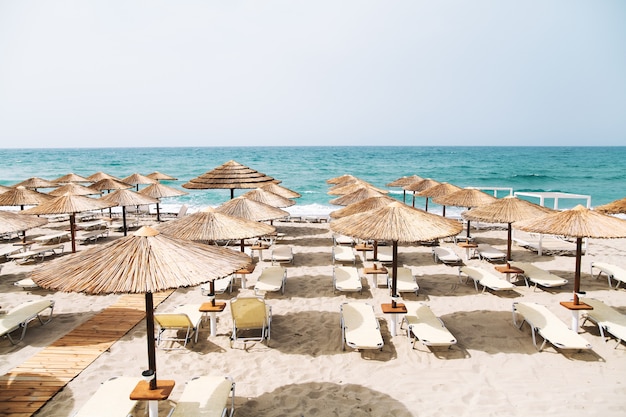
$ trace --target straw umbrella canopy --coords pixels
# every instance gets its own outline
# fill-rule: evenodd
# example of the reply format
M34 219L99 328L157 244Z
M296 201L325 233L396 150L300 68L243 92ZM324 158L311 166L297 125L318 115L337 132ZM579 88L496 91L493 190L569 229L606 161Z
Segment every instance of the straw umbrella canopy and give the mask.
M63 195L67 193L75 195L84 195L82 196L91 195L100 195L101 191L88 187L83 186L76 183L68 183L49 192L48 195L57 197Z
M418 181L422 180L423 178L417 175L414 175L410 176L404 176L397 179L385 185L388 187L403 187L411 184ZM403 202L406 202L406 190L403 189Z
M552 234L576 238L576 256L574 290L574 303L579 304L578 295L580 291L580 276L582 252L582 238L626 238L626 221L585 208L581 205L577 205L573 209L551 213L528 220L513 223L514 228L533 233Z
M286 198L274 193L257 188L257 189L249 191L241 195L241 197L247 198L252 200L270 205L274 207L283 208L292 206L296 204L296 202L290 199Z
M228 275L250 263L250 259L247 255L231 250L175 238L161 234L151 227L143 227L135 233L96 248L87 249L76 254L50 261L45 267L36 269L30 276L39 287L59 291L92 294L102 294L145 293L148 365L154 376L150 383L150 389L157 389L153 293L181 287L195 286Z
M100 180L91 185L87 187L95 190L104 191L110 192L111 190L126 189L134 187L130 184L125 183L119 180L114 179L110 178L104 178Z
M184 188L191 189L230 189L230 199L234 198L234 189L254 189L271 182L280 182L271 177L243 165L233 160L231 160L191 180L183 185Z
M626 196L625 198L619 199L601 206L595 207L595 211L607 214L626 214Z
M74 173L69 173L54 180L52 181L57 184L78 183L90 183L91 181L86 178L81 176Z
M101 171L99 171L85 178L90 181L88 182L96 183L104 179L110 179L118 181L120 180L119 178Z
M326 183L331 184L339 184L343 182L354 180L358 179L358 178L350 174L346 174L326 180Z
M331 200L329 202L334 205L346 206L353 203L372 197L381 196L385 195L381 193L372 188L366 187L361 187L350 193Z
M259 187L260 189L274 193L288 199L298 198L302 195L294 191L285 187L275 183L269 183Z
M246 198L240 196L232 199L224 203L215 209L218 212L223 213L254 221L270 221L289 216L289 212L283 210L269 205Z
M26 230L44 225L49 221L45 218L18 213L14 213L6 211L0 211L0 234L18 232L23 232L23 241L26 242Z
M29 205L38 205L50 200L54 197L39 192L30 190L22 186L11 188L0 195L0 206L20 206L20 210L24 210L24 206Z
M123 233L125 237L127 235L126 206L134 206L154 204L158 203L157 199L126 189L121 189L108 194L100 198L100 200L108 203L112 206L122 206L123 226Z
M158 181L138 173L134 173L120 181L127 184L130 184L136 186L136 191L139 191L139 185L152 184L157 183Z
M172 176L159 172L160 171L156 171L145 176L147 176L147 177L157 181L164 180L169 181L173 181L178 179Z
M417 193L417 195L427 198L427 205L428 203L428 198L434 198L439 197L450 194L457 191L461 190L461 188L446 182L438 184ZM443 212L442 214L445 218L445 205L443 205Z
M379 195L363 199L345 206L345 207L334 211L330 213L330 218L337 219L351 215L356 214L386 206L391 203L398 201L390 197L383 195Z
M0 185L0 194L1 194L11 189L9 188L11 187L5 187L7 186Z
M13 187L17 187L21 186L35 191L39 188L54 188L59 187L57 183L41 178L37 177L32 177L13 185Z
M330 228L337 233L366 240L392 241L392 306L396 307L395 299L397 295L397 252L398 242L408 242L425 241L455 235L462 230L462 225L458 222L408 206L400 202L394 202L384 207L334 220L330 224Z
M512 260L511 254L512 236L512 223L519 221L531 219L549 213L553 212L553 210L513 196L508 196L485 205L477 207L472 210L463 212L462 215L465 219L475 221L481 221L493 223L505 223L508 225L507 242L507 261Z
M54 197L50 200L40 204L40 205L24 211L27 214L69 214L70 218L70 228L72 252L76 252L75 234L76 230L75 219L75 214L82 212L107 208L115 205L105 201L88 197L66 194L58 197Z
M359 180L353 182L347 183L343 183L333 187L329 190L327 194L332 195L340 195L338 196L349 194L361 188L365 187L373 189L377 191L382 194L388 194L389 191L375 187L367 181Z
M416 192L420 192L427 189L440 184L439 182L428 178L415 182L403 187L404 190L413 192L412 206L415 207L415 200ZM425 210L428 211L428 198L426 198L426 203Z
M458 191L439 197L433 199L434 202L441 205L460 207L465 207L469 209L488 204L495 201L496 198L479 190L471 188L465 188ZM467 237L470 238L470 222L468 219L467 224Z
M138 192L140 194L157 199L156 207L157 213L157 221L160 221L160 211L159 205L161 197L162 198L172 197L186 195L189 193L177 189L172 187L167 186L157 182L146 187Z

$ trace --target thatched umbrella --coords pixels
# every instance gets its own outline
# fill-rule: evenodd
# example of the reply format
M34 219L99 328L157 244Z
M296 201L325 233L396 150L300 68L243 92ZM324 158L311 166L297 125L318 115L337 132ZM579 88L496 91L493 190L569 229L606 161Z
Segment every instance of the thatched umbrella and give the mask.
M385 195L381 193L372 188L366 187L361 187L350 193L331 200L329 202L334 205L346 206L350 204L355 203L368 198L373 197L379 197Z
M157 215L157 221L160 221L160 211L159 204L161 198L173 197L178 196L187 195L188 193L177 189L172 187L167 186L157 182L146 187L138 192L140 194L157 199L156 207Z
M479 190L471 188L465 188L458 191L439 197L432 199L436 203L442 205L471 208L488 204L495 201L496 198ZM470 238L470 222L468 219L467 224L467 238Z
M21 186L35 191L39 188L54 188L59 187L57 183L41 178L37 177L32 177L13 185L13 187L17 187Z
M120 180L119 178L101 171L99 171L85 178L90 181L88 182L96 183L104 179L110 179L118 181Z
M130 184L136 186L136 191L139 191L139 185L152 184L157 183L158 181L138 173L134 173L127 177L122 179L121 182L128 184Z
M5 187L7 186L0 185L0 194L1 194L11 189L9 188L11 187Z
M19 206L20 210L24 210L24 206L29 205L38 205L50 200L54 197L39 192L30 190L22 186L16 186L18 187L11 188L0 195L0 206Z
M135 233L111 242L100 247L88 249L67 257L55 259L32 272L31 278L40 287L58 291L92 294L104 294L145 293L148 365L155 377L149 382L151 391L157 388L153 293L183 287L195 286L228 275L250 263L250 258L246 255L231 250L175 238L164 235L149 227L143 227Z
M507 261L512 260L511 254L512 238L512 223L519 221L531 219L554 211L552 210L513 196L508 196L485 205L477 207L470 211L466 211L462 213L463 217L468 220L489 222L492 223L505 223L508 225L507 241Z
M392 307L396 306L395 299L397 295L397 250L398 242L408 242L425 241L455 235L462 230L462 225L458 222L414 208L400 202L394 202L384 207L366 212L345 217L331 221L330 228L337 233L366 240L392 241Z
M243 165L233 160L231 160L191 180L183 185L184 188L191 189L230 189L230 199L234 198L234 189L253 189L270 182L280 182L271 177Z
M269 183L259 187L260 189L274 193L288 199L298 198L302 195L294 191L285 187L275 183Z
M362 180L359 180L348 183L343 183L336 186L330 188L327 194L332 195L345 195L353 192L359 189L364 187L373 189L377 191L382 194L388 194L389 191L382 189L378 188L374 186L368 182Z
M125 237L127 234L126 209L127 206L136 206L154 204L158 203L157 199L126 189L121 189L108 194L100 198L100 200L108 203L112 206L122 206L123 226L123 233Z
M428 205L428 198L434 198L439 197L450 194L457 191L461 190L461 188L446 182L438 184L417 193L418 196L426 197L426 212ZM442 205L443 209L442 216L445 217L445 205Z
M427 179L423 179L415 182L403 187L404 190L413 192L412 205L414 208L415 204L415 198L416 192L420 192L427 189L440 184L439 182L428 178ZM428 198L426 198L426 202L425 211L428 211Z
M337 219L351 215L380 208L397 201L393 198L383 195L379 195L363 199L359 201L350 204L343 208L334 211L330 213L330 218Z
M100 195L101 191L88 187L83 186L76 183L68 183L49 192L48 195L57 197L63 195L67 193L74 195L84 195L82 196L91 195Z
M70 228L72 252L76 253L75 232L76 234L75 217L76 213L107 208L114 205L100 199L96 199L83 196L79 196L68 194L52 198L52 199L37 206L24 211L24 213L41 215L44 214L70 214Z
M411 184L418 181L422 180L423 178L417 175L414 175L410 176L404 176L397 179L385 185L388 187L403 187ZM406 190L403 189L403 202L406 202Z
M286 198L274 193L258 188L247 192L241 195L241 197L247 198L255 201L270 205L274 207L283 208L292 206L296 204L296 202L290 199Z
M147 177L157 181L165 180L168 181L174 181L178 179L172 176L156 171L145 176L147 176Z
M87 187L95 190L111 192L109 191L113 190L124 189L128 189L134 187L130 184L128 184L118 180L110 178L104 178L92 184Z
M350 174L346 174L326 180L326 183L331 184L339 184L343 182L350 181L358 179L358 178Z
M56 179L51 182L53 182L57 184L80 183L90 183L91 181L86 178L74 173L69 173Z
M266 204L245 198L240 196L232 199L224 203L215 209L218 212L223 213L242 218L254 221L270 221L289 216L289 212L283 210Z
M23 232L23 242L26 242L26 230L44 225L49 221L45 218L18 213L14 213L5 211L0 211L0 234L18 232Z
M580 204L572 209L548 214L528 220L513 223L514 228L533 233L553 234L576 238L576 255L574 289L574 304L579 304L581 263L582 255L582 238L626 238L626 221L585 208Z
M608 214L626 214L626 197L597 207L593 210L603 213Z

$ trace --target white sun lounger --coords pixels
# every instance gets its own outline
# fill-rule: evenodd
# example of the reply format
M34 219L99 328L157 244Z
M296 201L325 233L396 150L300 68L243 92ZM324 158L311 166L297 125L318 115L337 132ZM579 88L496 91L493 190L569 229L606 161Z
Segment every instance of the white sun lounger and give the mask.
M413 340L413 348L418 340L426 346L450 346L457 343L456 339L445 326L441 319L434 315L434 314L427 304L421 302L417 303L405 303L407 309L407 313L403 318L403 324L407 323L407 335L409 341Z
M333 265L335 262L344 263L349 262L355 265L356 261L356 257L353 248L349 247L339 246L333 246L332 251L332 255Z
M54 301L50 300L41 300L39 301L31 301L25 302L15 307L6 313L0 316L0 337L6 336L13 345L24 339L28 325L33 320L37 318L42 325L46 324L52 319L52 315L54 308ZM14 339L11 335L11 333L21 328L20 339ZM49 315L45 320L41 314L49 308Z
M226 292L227 289L229 293L232 293L232 288L233 276L232 274L225 277L214 280L213 285L214 294L222 294ZM201 291L202 295L210 295L210 283L205 283L200 286Z
M516 287L511 283L485 270L479 268L464 266L459 268L459 277L462 282L462 273L473 280L476 291L478 291L478 284L483 286L483 293L487 287L494 291L512 290Z
M361 293L362 291L362 283L356 267L335 266L333 269L333 291L338 290L336 291L352 292L357 291Z
M618 266L607 263L601 262L591 262L591 275L593 275L593 268L599 269L599 272L596 278L597 278L603 273L607 276L609 287L617 289L621 283L626 283L626 270ZM611 280L615 280L617 284L613 287L611 284Z
M335 234L334 236L333 234L333 245L335 246L344 245L353 246L355 242L353 238L343 235L339 235Z
M606 333L613 335L617 340L616 348L622 341L626 340L626 315L622 314L618 311L599 300L589 298L585 298L580 300L580 301L593 307L593 310L586 310L584 314L584 320L582 324L584 324L587 319L597 324L602 338L606 343Z
M68 238L69 238L70 234L70 232L64 231L60 232L36 237L32 239L34 241L41 244L60 243L63 239Z
M275 292L280 291L284 294L287 275L287 269L281 266L273 266L264 269L258 279L254 287L255 295L262 291L265 292Z
M503 252L489 245L485 244L478 244L478 247L476 248L476 252L480 260L487 260L491 262L502 261L506 261L506 254Z
M131 416L138 401L129 399L130 394L141 380L141 378L135 377L119 376L121 377L114 377L102 383L98 389L82 407L72 417L124 417Z
M410 269L406 267L397 267L397 292L413 292L418 296L419 286L416 281L415 277ZM391 269L388 268L389 273L388 276L388 289L392 287Z
M27 251L15 253L11 255L8 255L8 258L19 264L28 262L32 260L37 261L41 261L47 256L51 256L63 253L64 249L64 244L53 246L48 246L32 247Z
M567 350L576 350L591 349L592 345L575 332L571 330L556 316L544 306L536 303L526 302L514 302L512 307L513 311L513 322L520 330L524 322L527 322L531 328L533 344L540 352L544 347L547 341L557 348ZM536 332L544 339L540 346L537 345ZM524 317L518 325L517 318L518 315Z
M451 248L441 247L435 247L432 249L433 257L435 262L441 262L447 265L453 265L461 263L462 261L461 259Z
M377 349L382 350L384 344L378 321L374 313L374 309L370 304L355 302L348 302L342 304L340 308L340 316L342 332L342 350L345 350L346 345L356 350L367 349Z
M388 246L377 246L377 256L374 260L374 251L366 251L366 260L370 261L375 260L379 261L383 263L391 263L393 260L392 247Z
M283 246L273 246L271 253L271 260L272 264L279 263L292 263L294 258L292 249L290 246L286 246L282 245Z
M568 283L568 280L567 280L538 267L531 263L523 262L511 262L510 264L523 270L524 271L523 275L527 287L529 287L529 281L535 284L535 289L539 286L550 288L562 286Z
M235 383L231 377L223 377L204 376L194 378L187 382L182 393L180 398L177 402L175 407L167 417L193 417L197 416L208 417L233 417L234 411Z

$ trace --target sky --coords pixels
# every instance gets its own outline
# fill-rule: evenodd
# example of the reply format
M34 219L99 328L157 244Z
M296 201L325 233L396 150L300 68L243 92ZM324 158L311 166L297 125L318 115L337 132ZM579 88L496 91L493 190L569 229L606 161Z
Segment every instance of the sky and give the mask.
M463 145L626 145L626 0L385 0L281 0L221 1L199 0L75 0L0 0L0 148L30 147L372 145L458 146Z

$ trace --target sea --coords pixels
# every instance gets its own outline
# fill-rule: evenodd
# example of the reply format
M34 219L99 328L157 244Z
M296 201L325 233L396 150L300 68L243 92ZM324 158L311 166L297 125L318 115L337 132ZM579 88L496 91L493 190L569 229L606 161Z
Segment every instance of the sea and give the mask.
M162 181L167 185L187 191L185 196L162 199L161 209L175 211L184 203L193 211L209 206L217 206L230 198L230 190L187 190L182 187L184 183L229 161L233 160L281 181L281 185L302 194L295 206L285 209L295 216L323 216L339 208L329 203L333 196L327 194L329 187L326 180L349 173L391 192L390 196L413 204L412 194L405 195L401 188L390 188L385 185L401 177L415 175L464 187L478 187L499 197L515 192L562 192L591 196L591 206L601 205L626 196L626 147L531 147L515 146L481 147L405 146L319 146L260 147L216 147L92 148L0 149L0 184L9 186L34 176L51 180L72 172L86 177L100 170L122 179L134 173L148 174L157 171L176 177L176 181ZM558 208L565 209L587 202L583 199L559 200ZM459 215L463 208L446 207L446 215ZM425 209L425 198L416 197L414 206ZM441 208L429 201L428 211L439 213ZM248 190L235 190L235 196L242 194ZM546 200L544 204L552 208L553 202ZM538 204L534 197L523 197Z

